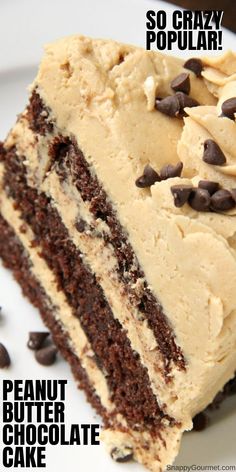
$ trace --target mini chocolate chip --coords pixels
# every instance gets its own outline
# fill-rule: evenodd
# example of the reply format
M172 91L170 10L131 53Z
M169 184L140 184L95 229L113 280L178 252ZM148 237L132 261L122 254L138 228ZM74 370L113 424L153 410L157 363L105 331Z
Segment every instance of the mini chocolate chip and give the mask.
M202 189L204 189L208 191L211 196L213 194L220 189L218 188L220 187L218 182L211 181L205 180L200 180L198 184L198 187Z
M187 73L181 73L181 74L176 77L176 78L172 80L171 85L171 87L174 91L179 92L177 91L183 92L188 95L190 91L190 81L189 74Z
M236 187L235 189L231 189L231 191L230 191L233 198L236 203Z
M165 180L169 178L180 177L182 172L183 167L183 163L182 162L178 162L176 165L172 165L170 164L163 166L160 172L160 176L161 180Z
M225 189L221 189L214 193L211 198L211 208L215 211L227 211L233 209L235 206L235 201L230 191L229 191Z
M133 459L133 450L132 448L128 446L124 446L123 448L118 448L116 447L112 449L110 454L111 454L112 459L116 461L116 462L123 463L130 461Z
M49 332L29 332L29 337L27 345L28 348L33 350L37 350L41 348L45 340L49 335Z
M160 178L158 174L150 165L146 165L143 172L143 175L138 178L135 183L137 187L142 188L144 188L149 187L155 183L155 182L160 181Z
M207 426L209 422L209 418L208 417L205 413L202 412L198 414L193 418L193 430L198 432L204 430Z
M185 107L189 107L191 108L197 106L199 106L199 102L185 94L186 93L181 92L177 92L175 96L176 96L179 102L180 107L180 111L183 112Z
M177 116L179 112L180 108L179 101L175 94L171 96L168 96L160 101L157 100L155 105L157 110L166 115L173 117Z
M207 139L204 143L203 161L211 165L222 165L226 163L226 158L222 151L216 142L210 139Z
M236 97L233 97L223 102L221 107L223 115L220 115L232 119L230 120L235 120L234 112L235 114L236 112Z
M51 346L45 347L40 349L35 352L35 357L38 363L45 366L49 366L53 364L54 363L56 359L57 349L54 345L49 345Z
M0 368L5 368L10 366L11 362L9 354L7 350L3 344L1 342L0 345Z
M81 219L75 223L75 226L78 232L83 233L85 230L86 226L86 222L82 219Z
M209 192L205 189L199 188L195 189L193 189L189 197L188 202L191 207L192 208L197 211L209 211L211 201Z
M203 69L203 65L201 60L198 58L190 58L185 62L183 67L194 72L197 77L201 77L201 73Z
M187 185L175 185L171 187L171 191L174 197L174 203L176 207L181 207L187 202L192 190L192 187Z

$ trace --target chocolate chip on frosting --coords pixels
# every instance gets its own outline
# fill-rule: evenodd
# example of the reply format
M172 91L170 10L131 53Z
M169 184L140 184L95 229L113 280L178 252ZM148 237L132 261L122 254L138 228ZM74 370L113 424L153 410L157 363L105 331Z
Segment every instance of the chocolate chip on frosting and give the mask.
M196 188L198 189L193 189L189 197L188 202L191 207L192 208L197 211L209 211L211 202L210 194L209 194L208 190L200 188Z
M236 204L236 188L232 189L231 190L231 194Z
M111 453L110 453L113 460L120 463L124 463L132 460L133 458L133 449L129 446L124 446L120 448L118 448L116 447L111 450Z
M185 94L186 93L180 92L178 92L177 91L176 96L179 102L180 107L180 111L183 112L185 107L187 107L191 108L197 106L199 106L199 102Z
M201 73L203 69L203 65L201 60L198 58L190 58L185 62L184 67L185 68L192 71L197 77L201 77Z
M41 348L44 342L49 335L49 332L30 332L29 335L29 339L27 345L29 349L33 350L37 350Z
M235 120L235 116L234 115L236 112L236 97L232 97L223 102L221 107L222 111L222 116L229 118L232 120Z
M156 104L155 106L157 110L166 115L173 117L178 116L180 108L180 106L178 98L177 99L176 95L171 95L173 96L166 96L168 97L161 99L163 100L156 100Z
M211 208L212 210L217 212L226 211L233 209L235 206L235 201L230 191L225 189L221 189L214 193L211 198Z
M205 162L212 165L222 165L226 163L226 158L222 151L216 142L210 139L208 139L204 142L204 146L203 161Z
M219 186L220 187L218 182L211 181L207 180L200 180L198 184L199 189L200 188L208 191L210 195L212 195L217 191L219 190Z
M40 349L35 352L35 357L38 363L45 366L49 366L53 364L54 363L56 359L57 349L54 345L49 345L51 346L45 347Z
M9 354L7 350L3 344L1 342L0 345L0 368L6 368L10 366L11 362Z
M137 187L142 188L144 188L149 187L155 183L155 182L160 181L160 178L157 172L156 172L149 164L145 166L143 173L143 175L138 178L135 183Z
M161 180L165 180L169 178L180 177L182 172L183 167L183 163L181 162L179 162L175 165L169 164L162 167L162 168L160 172L160 176Z
M183 185L179 184L181 185L175 185L171 187L171 191L174 198L174 202L175 206L180 208L181 207L187 202L192 190L192 187L188 185Z
M187 73L181 73L181 74L176 77L176 78L172 80L171 85L171 87L174 91L179 92L177 91L183 92L188 95L190 91L190 81L189 74Z

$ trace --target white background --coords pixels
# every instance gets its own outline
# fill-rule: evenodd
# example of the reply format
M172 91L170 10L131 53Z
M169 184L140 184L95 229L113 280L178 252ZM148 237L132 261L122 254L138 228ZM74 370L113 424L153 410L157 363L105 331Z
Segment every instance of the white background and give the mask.
M172 11L170 6L159 1L144 0L0 0L0 139L3 139L15 120L16 116L25 106L27 94L26 87L34 77L37 65L42 54L42 44L68 34L80 33L96 37L111 38L145 47L145 16L147 9L164 9L168 12ZM68 367L60 357L54 367L45 368L37 364L32 353L26 347L28 331L42 329L42 325L37 313L22 296L19 288L7 271L0 267L0 304L3 308L0 323L0 339L8 348L12 358L12 365L10 369L0 373L0 377L11 378L68 379L66 408L67 428L72 423L89 423L99 421L85 400L83 393L77 390ZM228 400L214 416L210 426L204 433L189 433L185 435L176 464L181 465L210 465L214 464L225 465L236 464L236 419L236 396ZM50 472L62 471L91 472L95 471L116 472L134 472L143 471L142 467L136 464L126 464L120 465L113 462L104 451L103 446L89 447L49 447L47 451L47 469L41 469ZM224 48L235 48L235 34L224 31L223 42Z

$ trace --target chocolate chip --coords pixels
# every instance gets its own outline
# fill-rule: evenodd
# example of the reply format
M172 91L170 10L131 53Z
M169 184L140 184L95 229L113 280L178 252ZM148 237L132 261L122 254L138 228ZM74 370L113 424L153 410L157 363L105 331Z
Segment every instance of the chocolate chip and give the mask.
M207 426L209 422L209 418L208 417L205 413L202 412L198 414L193 418L193 430L196 431L200 431L204 430Z
M233 209L235 206L235 201L230 191L229 191L225 189L221 189L214 193L211 198L211 206L212 210L217 211L227 211Z
M233 98L228 99L222 103L221 109L222 109L223 116L224 116L231 119L231 120L235 120L234 112L235 114L236 112L236 97L231 97Z
M182 92L177 92L175 96L176 96L179 102L180 110L181 114L182 113L184 112L184 108L187 107L191 108L197 106L199 106L199 102Z
M116 447L111 450L111 455L112 459L116 461L116 462L123 463L130 461L133 459L133 450L132 448L128 446L124 446L123 448L118 448Z
M201 60L198 58L190 58L185 62L184 67L185 68L194 72L197 77L201 77L201 73L203 69L203 65Z
M214 194L215 192L219 190L219 183L217 182L205 180L200 180L198 184L198 187L202 189L204 189L208 191L210 195Z
M188 200L189 204L194 210L199 211L209 211L211 201L209 192L205 189L199 188L195 189L194 188L190 195Z
M49 332L29 332L29 339L27 345L28 348L33 350L37 350L41 348L45 340L49 335Z
M144 188L149 187L155 183L155 182L160 181L160 178L158 174L150 165L146 165L143 172L143 175L138 178L135 183L137 187L142 188Z
M7 350L3 344L1 342L0 345L0 368L5 368L10 366L11 362L10 357Z
M210 139L207 139L204 143L203 161L211 165L222 165L226 163L226 159L225 156L220 148L216 142Z
M192 187L187 185L175 185L171 187L171 191L174 197L174 203L176 207L181 207L187 202L192 190Z
M183 168L183 164L182 162L178 162L176 165L172 165L170 164L163 166L160 172L160 176L161 180L165 180L169 178L180 177Z
M83 233L85 230L86 226L86 222L82 219L81 219L75 223L75 226L78 232Z
M188 95L190 91L190 81L189 74L187 73L181 73L181 74L176 77L176 78L172 80L171 85L171 87L174 91L179 92L177 91L183 92Z
M171 96L168 96L160 101L157 100L155 105L157 110L166 115L173 117L178 116L180 108L179 101L175 94Z
M57 349L54 345L49 345L51 346L45 347L40 349L35 352L35 357L38 363L45 366L49 366L53 364L54 363L56 359Z
M236 202L236 187L235 189L231 189L231 194L235 202Z

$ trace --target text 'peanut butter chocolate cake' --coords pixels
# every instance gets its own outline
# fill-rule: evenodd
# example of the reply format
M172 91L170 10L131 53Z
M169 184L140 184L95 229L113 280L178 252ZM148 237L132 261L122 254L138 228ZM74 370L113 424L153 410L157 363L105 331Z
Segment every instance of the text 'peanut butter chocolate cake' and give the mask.
M233 376L236 369L236 206L236 55L230 52L218 58L182 61L172 57L107 40L94 40L74 35L47 46L37 77L32 86L29 104L1 147L0 171L1 183L0 252L5 265L12 269L25 294L38 307L60 350L71 365L75 377L104 421L103 438L113 458L121 462L132 457L153 471L162 470L175 459L183 432L192 428L192 418L207 406Z

